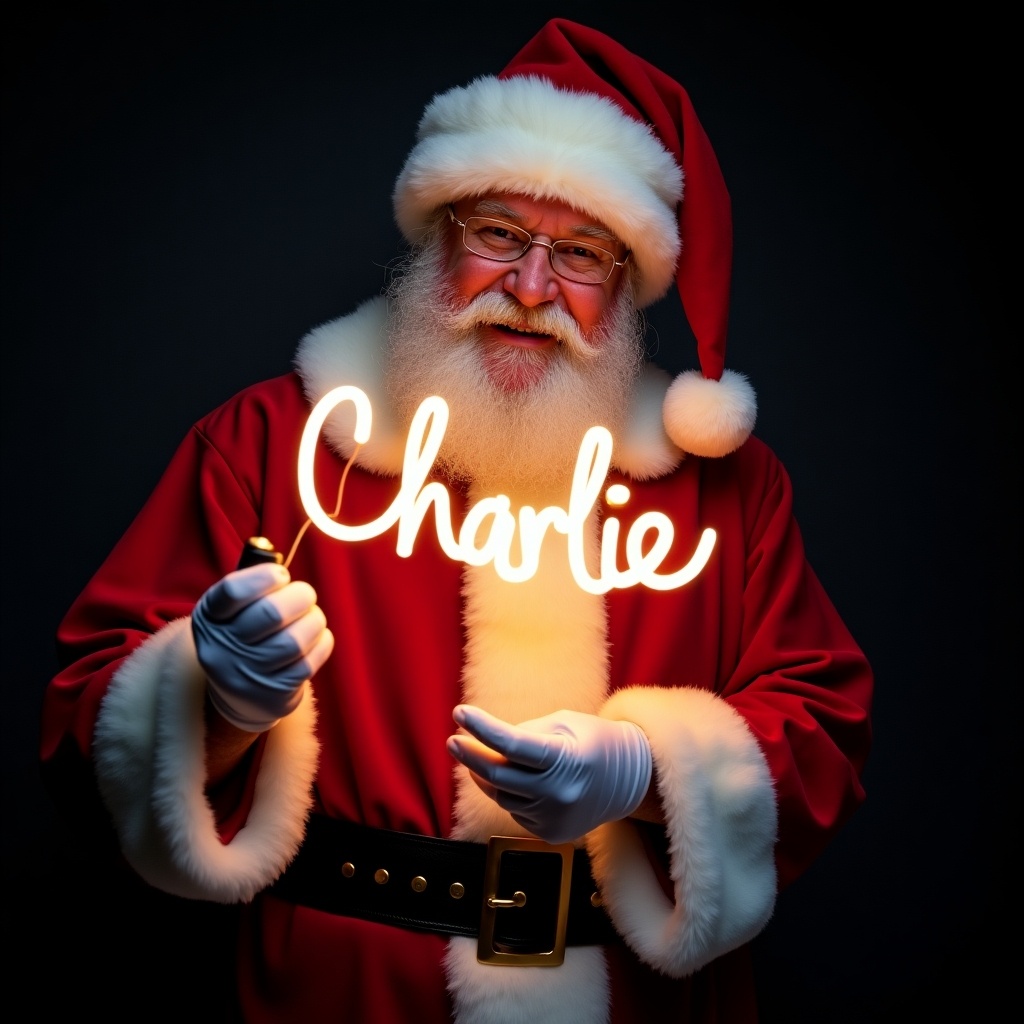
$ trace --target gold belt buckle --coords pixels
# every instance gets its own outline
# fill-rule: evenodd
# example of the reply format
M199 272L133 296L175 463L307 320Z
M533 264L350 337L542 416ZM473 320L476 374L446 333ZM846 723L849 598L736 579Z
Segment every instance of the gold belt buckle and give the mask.
M492 836L488 841L477 955L478 962L494 965L527 966L558 966L564 963L566 934L572 874L573 845L569 843L553 845L538 839L519 837ZM561 872L554 941L552 949L533 952L511 952L495 948L494 936L497 913L513 913L527 904L530 894L517 891L510 896L500 897L497 891L499 882L502 855L508 851L521 851L539 853L555 853L561 856Z

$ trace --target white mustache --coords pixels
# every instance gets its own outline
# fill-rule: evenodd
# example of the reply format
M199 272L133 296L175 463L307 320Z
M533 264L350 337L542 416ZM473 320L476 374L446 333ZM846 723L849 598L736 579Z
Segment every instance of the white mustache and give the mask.
M567 347L574 356L588 360L597 354L596 349L587 343L576 321L562 309L549 303L533 308L523 306L511 297L495 293L483 293L475 298L462 310L450 312L445 319L448 327L457 331L467 332L482 324L490 324L552 336Z

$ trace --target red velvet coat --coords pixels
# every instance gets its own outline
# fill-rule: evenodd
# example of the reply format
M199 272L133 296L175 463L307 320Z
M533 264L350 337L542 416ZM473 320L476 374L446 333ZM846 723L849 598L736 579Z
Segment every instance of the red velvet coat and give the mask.
M245 904L237 984L249 1021L411 1021L502 1021L513 1003L534 1021L752 1021L755 1005L746 946L770 918L777 892L810 865L863 799L860 776L870 743L871 674L867 662L806 562L786 471L756 438L721 460L674 456L670 471L635 463L626 442L609 479L629 484L630 502L612 512L624 526L646 509L668 513L678 532L667 570L685 563L706 526L719 535L709 563L692 583L665 593L636 586L600 597L582 594L561 569L533 584L505 584L486 566L470 570L442 555L432 529L422 529L411 557L396 556L394 528L376 539L346 544L309 529L298 544L290 573L313 584L337 644L299 710L260 739L243 791L207 792L201 742L204 682L191 645L188 617L202 591L235 566L245 538L263 534L287 552L307 518L297 496L296 455L311 401L339 382L356 382L384 404L360 356L376 306L311 333L299 353L299 371L248 389L194 425L149 500L59 627L62 670L46 692L41 756L64 772L94 772L128 862L150 884L187 897ZM584 838L609 914L626 941L623 948L571 950L562 969L489 967L474 963L470 940L449 940L291 906L261 892L295 856L308 810L391 829L481 839L492 831L523 832L461 779L445 747L453 706L466 697L516 721L564 706L640 723L651 742L667 824L661 829L629 821L606 824ZM341 520L355 524L379 516L396 495L395 447L385 422L346 480ZM318 490L330 509L345 465L345 430L322 438L317 458ZM477 495L452 491L455 526Z

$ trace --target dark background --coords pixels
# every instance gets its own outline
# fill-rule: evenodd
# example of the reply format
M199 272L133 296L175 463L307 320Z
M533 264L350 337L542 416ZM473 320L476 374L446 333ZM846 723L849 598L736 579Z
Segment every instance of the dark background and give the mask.
M348 10L330 3L42 3L4 20L2 326L4 531L3 663L5 903L17 974L46 966L41 1007L76 999L116 1020L130 968L166 957L178 980L134 1019L158 1019L172 989L186 1003L195 975L147 931L151 906L140 892L127 902L82 860L48 802L36 770L40 695L56 666L51 639L61 616L137 511L190 422L250 382L286 371L299 336L379 290L399 243L389 196L424 105L435 92L500 69L550 15L571 17L607 31L685 84L720 159L734 202L736 252L728 365L749 375L759 395L758 431L789 467L811 562L876 669L875 746L866 772L867 802L814 868L786 893L756 947L768 1024L821 1024L926 1018L988 1020L1020 1001L1010 987L1021 910L1014 849L1020 824L1020 417L1016 405L1019 332L1010 323L1010 262L1016 262L1019 177L1009 153L1020 115L1005 102L1008 24L983 4L950 20L928 6L912 19L898 5L808 8L738 3L536 3ZM653 310L662 363L672 370L694 363L676 295Z

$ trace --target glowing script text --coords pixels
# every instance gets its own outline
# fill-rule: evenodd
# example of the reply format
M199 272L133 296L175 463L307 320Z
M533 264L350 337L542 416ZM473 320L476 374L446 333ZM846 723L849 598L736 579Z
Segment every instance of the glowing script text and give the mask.
M431 395L420 404L409 428L399 492L387 510L376 519L359 526L338 522L323 510L315 490L313 468L317 440L327 416L343 401L352 401L356 411L355 442L363 445L370 437L373 410L364 391L347 384L329 391L312 409L301 438L298 465L299 496L310 522L329 536L348 542L376 538L398 522L397 555L408 558L429 505L434 502L438 539L449 558L478 566L493 562L496 573L507 582L522 582L537 573L544 534L550 528L568 537L568 556L572 577L583 590L596 595L640 584L655 590L673 590L693 580L706 565L717 539L714 529L704 529L690 561L676 572L661 574L657 571L673 546L673 522L661 512L645 512L636 518L625 539L626 570L617 569L616 555L620 534L619 520L609 515L602 524L599 576L591 576L585 563L585 524L598 499L611 462L612 438L608 430L597 425L586 432L578 453L567 510L553 505L539 510L524 505L515 517L508 496L484 497L468 510L456 539L452 524L449 493L441 482L426 482L448 424L448 406L442 398ZM610 489L610 503L621 505L628 499L628 488L618 483ZM519 564L511 563L517 529L520 552ZM654 539L644 551L647 534Z

